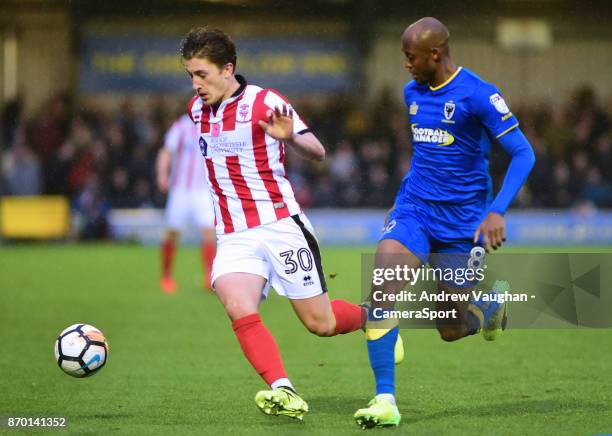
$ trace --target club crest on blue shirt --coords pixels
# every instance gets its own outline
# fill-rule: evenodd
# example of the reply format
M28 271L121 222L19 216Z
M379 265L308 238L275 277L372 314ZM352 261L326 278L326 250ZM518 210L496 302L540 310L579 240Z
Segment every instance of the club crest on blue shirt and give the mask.
M444 116L446 120L451 120L454 114L455 110L455 104L453 101L449 101L445 103L444 108Z
M201 153L205 158L207 155L207 143L203 137L201 136L199 139L199 145Z
M418 107L417 103L413 101L409 107L409 115L416 115L418 111Z

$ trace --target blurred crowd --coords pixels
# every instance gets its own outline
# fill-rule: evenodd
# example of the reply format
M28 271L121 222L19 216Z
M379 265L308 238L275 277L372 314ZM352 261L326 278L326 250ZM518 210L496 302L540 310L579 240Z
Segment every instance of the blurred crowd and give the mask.
M69 196L74 210L80 212L83 219L83 237L100 236L104 231L106 213L113 208L134 208L163 207L165 198L156 188L154 171L157 152L162 145L165 131L184 108L184 102L154 99L143 109L136 110L133 102L128 98L111 111L97 106L95 100L75 103L67 95L53 97L32 119L25 119L19 99L8 104L2 110L0 195L60 194ZM409 130L405 116L406 110L387 92L383 92L373 104L366 105L350 96L336 96L327 100L308 98L292 101L293 105L326 146L328 159L321 163L306 162L287 149L286 163L289 177L302 207L387 208L393 204L395 193L409 166L411 154ZM537 162L530 179L515 201L515 206L541 208L612 207L612 113L600 103L591 88L577 89L564 104L555 105L544 102L514 109L523 130L535 149ZM500 147L494 147L490 161L495 188L499 188L509 161Z

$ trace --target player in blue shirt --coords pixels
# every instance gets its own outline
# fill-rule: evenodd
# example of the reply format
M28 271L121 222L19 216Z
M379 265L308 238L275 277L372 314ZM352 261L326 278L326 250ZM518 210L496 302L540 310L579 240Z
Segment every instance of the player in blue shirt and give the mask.
M531 146L519 128L519 123L506 104L499 90L464 67L457 67L450 56L448 30L439 20L427 16L407 28L402 37L402 50L405 55L405 66L414 78L404 87L404 98L408 108L412 135L413 155L410 169L402 182L395 204L388 217L376 254L376 268L394 268L399 265L415 269L428 262L433 266L442 268L465 265L471 257L478 256L491 249L497 249L506 239L504 213L525 181L536 160ZM364 428L399 424L401 418L395 402L394 345L398 335L398 326L372 316L374 309L393 309L393 303L372 301L369 327L366 331L368 351L376 382L376 396L366 408L358 410L355 415L356 422ZM436 323L442 340L453 341L482 331L485 339L494 340L505 327L506 308L504 303L473 301L437 303L436 310L457 309L458 317ZM512 159L500 190L493 200L488 167L488 156L493 141L498 141ZM381 286L373 285L372 292L399 293L408 282L400 279L387 281ZM437 290L448 293L468 292L475 282L462 286L458 283L439 281ZM507 282L496 282L493 289L502 292L507 289Z

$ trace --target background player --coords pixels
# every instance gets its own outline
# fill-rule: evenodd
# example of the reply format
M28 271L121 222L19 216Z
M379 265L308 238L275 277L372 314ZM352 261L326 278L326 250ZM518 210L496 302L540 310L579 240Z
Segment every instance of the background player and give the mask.
M230 38L223 31L198 28L191 30L181 42L181 55L196 94L189 104L189 113L200 132L199 146L206 163L215 206L218 250L213 267L213 286L232 323L232 327L247 359L271 389L258 392L255 398L257 406L266 414L288 416L301 419L308 410L308 405L296 392L286 373L276 342L259 317L259 305L271 286L280 294L288 297L295 312L309 331L320 336L330 336L360 330L365 318L363 308L345 301L329 299L318 246L312 227L296 201L284 168L284 146L290 146L307 159L324 160L325 148L281 95L273 90L247 84L245 78L236 74L236 49Z
M405 85L404 96L409 111L413 148L411 167L401 186L382 237L377 248L376 268L392 268L399 263L415 269L429 261L435 267L458 267L456 254L460 254L461 266L466 267L469 255L475 244L482 242L487 250L498 248L506 239L504 213L526 179L535 161L532 148L518 126L518 122L507 106L498 89L465 68L456 66L451 58L448 44L449 32L443 24L434 18L423 18L407 28L402 37L402 50L406 57L405 65L415 79ZM356 411L355 419L363 428L400 424L400 415L395 402L395 378L393 360L393 347L399 328L374 328L377 324L375 319L366 331L368 351L376 382L376 395L367 408ZM437 324L442 340L453 341L483 330L486 339L493 340L505 325L505 304L495 303L472 302L457 305L459 316L456 321ZM500 191L492 202L488 166L488 157L493 137L497 139L503 148L512 158ZM383 292L399 292L405 285L404 280L384 283ZM439 290L446 292L466 292L451 283L439 283ZM435 308L447 311L448 304Z
M211 195L209 191L205 167L201 160L200 151L197 143L199 136L197 129L186 113L175 121L165 136L164 143L158 154L156 166L157 185L160 191L168 194L165 215L167 228L161 247L161 260L162 272L160 280L160 287L164 292L171 293L176 292L176 284L172 274L173 263L181 229L190 224L195 224L200 229L202 237L201 253L204 276L203 287L207 290L211 289L210 275L215 252L214 212Z

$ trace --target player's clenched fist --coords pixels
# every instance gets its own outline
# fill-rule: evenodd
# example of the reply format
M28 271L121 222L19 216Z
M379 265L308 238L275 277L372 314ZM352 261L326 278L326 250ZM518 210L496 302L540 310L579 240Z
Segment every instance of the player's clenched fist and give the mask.
M476 244L481 233L483 236L483 244L486 251L489 252L491 248L496 249L501 246L506 239L506 234L505 221L503 216L494 212L489 212L485 219L478 227L474 235L474 242Z

